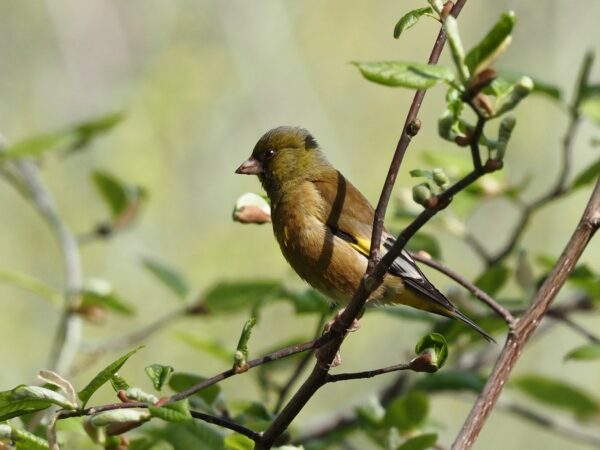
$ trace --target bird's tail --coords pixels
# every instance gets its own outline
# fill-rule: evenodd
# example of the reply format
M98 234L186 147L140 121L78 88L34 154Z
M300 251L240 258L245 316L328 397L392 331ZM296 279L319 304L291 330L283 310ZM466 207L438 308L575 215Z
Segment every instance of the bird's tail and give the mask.
M447 311L445 315L449 317L454 318L461 321L477 332L489 342L497 343L496 342L491 335L490 335L473 321L457 309L456 308L451 311Z

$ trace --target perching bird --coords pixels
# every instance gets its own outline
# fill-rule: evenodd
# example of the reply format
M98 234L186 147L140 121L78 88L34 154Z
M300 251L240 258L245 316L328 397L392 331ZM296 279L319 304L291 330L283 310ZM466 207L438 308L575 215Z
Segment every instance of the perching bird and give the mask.
M273 230L285 258L300 277L339 305L346 306L358 288L367 266L374 215L374 209L366 198L338 171L326 159L317 142L306 129L284 126L270 130L259 139L251 155L237 170L238 174L257 175L271 202ZM385 276L384 281L369 297L369 304L401 304L462 321L491 342L491 336L463 314L439 291L431 284L406 251L402 251ZM396 239L385 229L382 236L382 251L387 251Z

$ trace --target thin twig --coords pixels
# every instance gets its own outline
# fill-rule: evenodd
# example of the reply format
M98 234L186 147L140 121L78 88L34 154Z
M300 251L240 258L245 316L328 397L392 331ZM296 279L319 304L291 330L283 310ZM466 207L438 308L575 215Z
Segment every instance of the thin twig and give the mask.
M250 429L230 420L220 417L215 416L201 412L197 411L190 411L192 416L205 422L223 427L234 431L243 435L256 442L260 439L260 434Z
M382 368L373 370L357 372L336 374L328 374L326 381L326 383L331 383L341 381L360 379L370 378L384 374L405 370L409 370L412 366L408 363L402 363Z
M513 368L529 338L539 325L543 317L576 264L587 245L600 225L600 180L598 180L580 221L552 271L535 296L531 306L517 324L514 331L510 333L503 349L482 392L473 407L453 445L452 450L469 450L478 436L494 406Z
M429 257L423 256L417 253L411 253L411 256L416 260L424 264L437 270L455 281L466 289L490 308L510 326L514 324L515 320L514 316L505 308L490 296L482 290L469 281L463 276L449 268L440 262Z

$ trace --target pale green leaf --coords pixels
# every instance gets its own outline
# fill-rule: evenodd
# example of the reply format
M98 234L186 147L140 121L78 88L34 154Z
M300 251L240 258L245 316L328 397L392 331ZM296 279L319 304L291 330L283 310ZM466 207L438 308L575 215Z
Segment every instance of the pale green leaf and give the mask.
M178 296L182 300L184 301L189 292L189 287L183 275L171 267L150 258L143 258L143 266L168 288Z
M482 40L479 44L469 51L466 56L465 62L471 74L477 73L480 70L489 66L505 48L510 41L510 36L516 21L515 15L512 11L501 15L500 19Z
M393 34L396 39L405 31L415 25L422 16L427 15L432 15L434 10L430 7L416 9L411 11L406 14L399 20L394 28Z
M365 78L376 83L393 87L402 87L416 89L426 89L433 86L439 81L452 82L454 79L454 74L449 68L438 65L431 65L418 63L398 62L388 61L390 62L366 62L362 63L358 62L353 63L360 71Z

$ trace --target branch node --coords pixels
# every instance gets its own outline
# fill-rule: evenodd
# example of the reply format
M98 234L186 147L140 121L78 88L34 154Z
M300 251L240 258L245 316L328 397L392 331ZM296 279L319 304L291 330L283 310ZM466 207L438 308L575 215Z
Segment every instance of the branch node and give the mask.
M407 135L412 138L413 137L417 135L420 130L421 126L421 122L419 118L416 118L410 122L407 127L406 130Z

